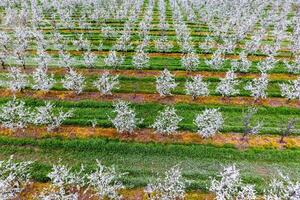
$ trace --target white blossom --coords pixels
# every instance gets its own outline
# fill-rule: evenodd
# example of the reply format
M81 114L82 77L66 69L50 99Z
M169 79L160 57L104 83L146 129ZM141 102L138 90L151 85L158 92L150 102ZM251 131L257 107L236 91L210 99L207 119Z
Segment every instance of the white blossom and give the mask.
M276 60L274 57L275 56L268 56L268 57L263 60L264 61L259 62L257 67L261 73L266 73L272 69L273 69L277 61Z
M266 73L265 75L263 72L259 78L255 78L244 87L244 89L250 91L252 97L256 100L260 98L266 98L267 96L266 90L267 90L269 80L268 82L268 78Z
M28 84L27 76L24 72L23 74L20 69L15 67L11 67L10 69L9 67L9 73L7 75L7 79L8 79L5 84L6 84L9 89L14 93L23 90Z
M45 200L79 200L79 193L80 189L84 186L85 182L84 181L85 178L82 174L83 167L79 172L71 172L70 168L64 165L60 164L57 165L53 165L52 170L48 175L51 181L51 186L43 191L38 197L38 199Z
M78 40L74 40L73 43L73 44L77 49L78 51L83 50L89 50L90 46L90 42L86 39L83 38L83 34L80 34L79 38Z
M65 88L69 90L73 90L76 94L80 94L83 90L84 84L85 79L84 78L81 74L79 74L71 68L70 69L67 74L66 74L64 79L62 81L64 89Z
M245 185L243 184L241 179L239 170L237 169L235 165L231 165L233 166L226 167L220 172L219 179L212 179L211 184L209 190L215 194L216 196L216 200L231 200L235 199L240 200L255 200L256 198L256 193L254 189L254 186L250 185Z
M200 63L199 60L198 56L193 52L186 54L182 56L181 61L182 66L186 69L186 70L191 71L195 70L199 64Z
M114 167L107 167L103 165L97 159L97 168L95 172L91 173L88 177L89 183L94 189L99 199L106 199L106 198L110 199L114 199L119 200L117 199L122 199L122 195L119 194L120 190L125 188L125 187L121 181L118 180L125 174L123 174L117 173Z
M16 162L13 160L13 156L11 156L8 160L4 160L0 161L0 199L3 200L7 200L16 199L20 198L20 194L25 188L29 183L30 174L29 170L32 163L33 162Z
M234 70L237 70L243 72L248 72L250 67L251 67L251 61L249 61L245 52L246 51L242 51L239 56L240 56L240 60L232 61L232 65Z
M46 101L45 106L38 107L36 110L35 117L33 121L35 124L40 125L47 125L47 131L52 131L60 127L63 122L65 120L73 115L73 111L72 110L65 112L61 110L56 110L55 106L51 103Z
M61 51L59 54L59 63L60 67L63 67L67 69L68 70L72 69L71 68L71 66L74 62L74 59L72 58L70 54L66 53L65 53Z
M195 76L191 78L193 79L191 81L187 80L185 86L185 90L187 95L191 95L193 98L194 99L198 97L199 96L208 96L209 94L209 90L208 88L209 84L203 81L203 80L202 76L198 75Z
M286 66L289 73L293 73L296 74L300 72L300 56L298 55L297 55L294 62L292 63L291 63L286 60L283 61L285 65Z
M206 138L211 137L222 128L224 121L222 114L219 110L220 109L205 109L202 113L197 115L194 121L194 124L197 126L198 130L197 132L203 137Z
M231 96L239 94L239 90L235 88L238 86L239 82L240 81L236 80L237 78L236 74L232 71L228 71L226 74L225 78L221 78L221 80L219 84L218 84L216 88L216 92L221 94L223 96Z
M95 81L94 81L93 85L99 90L101 94L106 95L111 95L112 93L112 89L116 88L117 90L118 88L119 82L118 78L119 78L118 74L117 76L114 76L110 75L108 71L106 71Z
M88 52L85 52L84 57L84 62L85 64L89 69L94 68L96 63L97 57L95 54L90 51L86 51Z
M155 42L155 48L160 52L166 52L173 48L173 44L169 41L168 40L166 36L162 36L156 41Z
M175 82L174 75L173 75L165 68L161 73L159 77L156 78L156 89L160 96L164 96L171 95L171 90L175 88L178 85Z
M163 111L160 111L154 123L151 127L155 129L157 133L167 134L168 135L174 133L175 133L178 128L178 123L183 119L177 115L174 107L167 106Z
M114 69L118 67L123 64L124 60L124 57L122 56L118 56L116 51L110 51L108 55L104 60L106 66L113 67Z
M54 75L52 74L49 76L47 73L47 68L40 66L36 68L36 69L33 73L32 77L33 79L33 83L32 88L35 90L49 91L53 86L55 84Z
M300 78L298 78L298 79L290 81L287 82L289 83L283 83L279 84L282 96L288 98L290 100L295 99L299 99L300 101Z
M288 176L285 176L281 173L279 173L279 178L273 178L273 179L264 193L264 199L267 200L286 200L284 199L292 200L296 200L300 199L300 182L297 181L297 182L292 181Z
M32 115L30 110L25 106L25 102L23 101L19 101L14 98L13 100L9 101L0 108L1 113L0 114L0 122L2 127L7 128L13 131L22 130L26 128L27 124L31 122L32 120Z
M209 66L211 67L209 68L216 70L221 69L224 63L225 59L222 57L223 53L221 50L218 50L214 52L211 59L210 60L206 60L205 63Z
M182 175L182 171L180 167L176 166L175 166L166 171L165 173L165 177L160 177L155 180L155 181L148 184L144 191L147 195L149 200L183 200L185 196L185 191L187 183L187 182Z
M142 69L148 66L149 64L149 57L147 53L146 53L142 50L136 52L132 59L132 63L136 69Z
M133 133L134 129L137 127L137 123L143 120L137 118L136 115L135 111L129 107L129 103L128 103L124 101L119 101L113 104L115 108L113 112L116 113L116 117L114 119L110 119L113 124L116 128L119 133Z

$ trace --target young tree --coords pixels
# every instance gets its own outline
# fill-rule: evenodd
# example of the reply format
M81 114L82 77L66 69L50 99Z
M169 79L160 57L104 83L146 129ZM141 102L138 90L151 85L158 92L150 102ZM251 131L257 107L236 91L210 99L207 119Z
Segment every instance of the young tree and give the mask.
M268 56L266 59L260 62L259 63L257 67L260 71L262 73L266 73L272 69L273 69L277 61L276 60L274 57L275 56Z
M205 109L203 112L203 113L197 115L194 121L194 124L197 126L198 130L197 132L203 137L206 138L211 137L214 135L222 128L224 121L222 114L219 110L220 109Z
M112 89L116 88L117 90L118 88L119 82L118 78L119 78L118 74L117 76L114 76L110 75L108 71L106 71L95 81L94 81L93 85L99 90L102 95L111 95L112 93Z
M240 60L232 61L232 66L234 70L242 72L248 72L252 62L248 60L247 55L245 51L242 51L239 56L240 56Z
M149 58L150 59L147 53L146 53L142 50L140 50L136 52L132 59L132 63L136 69L140 70L148 66L149 62Z
M107 57L104 59L105 65L111 67L115 69L121 65L122 65L124 61L124 57L122 56L118 56L116 51L110 51Z
M33 83L32 88L35 90L48 91L52 88L55 83L54 75L52 74L49 76L47 73L47 68L40 66L36 68L36 69L33 73L32 77L33 79Z
M135 111L129 107L129 103L128 103L124 101L119 101L113 104L115 108L113 112L116 113L116 117L113 119L110 118L110 120L116 128L119 133L133 133L135 128L137 127L137 123L141 123L142 120L137 118L136 115Z
M222 68L225 60L222 55L223 55L223 51L222 50L218 50L214 52L212 56L212 59L208 60L205 61L206 65L210 66L211 68L212 69L217 70Z
M10 38L7 34L7 33L4 32L0 32L0 50L1 48L0 56L0 60L1 66L4 70L5 68L5 61L6 63L7 58L9 55L9 50Z
M213 180L212 178L211 184L209 190L212 192L216 195L216 200L230 200L234 199L241 200L255 200L256 198L256 194L255 190L254 185L247 185L243 184L241 179L239 170L238 169L237 170L235 165L231 165L233 166L224 167L222 171L220 172L219 176L219 180L214 178Z
M79 200L79 193L85 184L85 177L82 173L83 169L82 167L81 170L77 172L71 172L71 168L67 166L60 164L56 165L53 165L52 170L48 175L51 181L51 186L43 191L37 198L43 200Z
M90 42L86 39L84 39L83 34L80 34L78 40L73 40L73 44L77 49L77 51L85 51L89 50L90 46Z
M38 57L36 59L37 64L38 62L38 67L45 69L49 68L48 67L48 64L51 62L52 58L48 53L43 50L38 50L37 55L38 53Z
M260 74L262 75L258 78L256 78L254 79L245 86L244 89L249 91L251 92L251 96L254 97L255 101L256 101L261 98L262 99L266 98L267 96L266 92L268 85L268 79L267 74Z
M22 91L28 84L27 75L23 73L22 73L20 69L15 67L11 67L10 69L9 67L9 73L7 75L7 79L8 79L6 83L7 87L14 93L19 92L17 91Z
M299 122L299 119L289 119L286 125L281 131L281 138L279 142L282 143L284 143L284 138L290 135L294 131L296 123Z
M60 67L63 67L67 69L67 71L71 71L71 65L73 64L74 60L71 56L71 55L62 51L60 51L59 56L59 63Z
M166 52L173 48L173 44L169 41L168 40L166 36L162 36L156 41L155 42L155 48L160 52Z
M71 110L65 112L61 110L56 110L55 105L49 102L46 102L45 105L37 108L36 111L34 121L33 119L34 124L39 125L47 125L47 131L51 132L52 131L58 129L65 120L73 115L73 111Z
M154 123L151 127L155 129L157 133L160 133L169 135L173 133L175 133L178 128L178 123L183 119L177 115L174 107L167 106L163 111L159 112L159 114L156 119Z
M11 156L8 160L4 160L0 161L0 199L3 200L19 199L21 193L29 183L30 175L30 169L32 162L26 161L28 162L16 162L13 160L13 156Z
M188 71L194 71L196 69L200 62L199 63L199 59L198 56L193 52L189 52L191 53L184 54L181 59L181 65Z
M93 187L99 199L114 199L119 200L117 199L122 199L122 195L119 194L120 190L125 188L125 187L121 181L118 180L125 174L123 174L117 173L114 167L107 167L101 164L101 162L97 160L97 168L95 172L91 173L88 177L88 179L89 185Z
M291 73L298 74L300 71L300 55L297 55L295 59L295 62L291 63L289 61L285 60L283 61L285 65L286 66L289 73Z
M286 199L291 200L295 200L300 199L300 184L297 180L297 182L293 182L289 177L284 175L281 173L279 173L279 178L273 178L268 187L264 192L264 199L267 200L284 200Z
M84 57L84 62L86 66L90 69L94 68L96 63L97 57L95 54L90 51L86 51L88 52L85 52Z
M2 127L7 128L13 131L22 130L26 128L27 124L31 122L32 120L32 114L30 110L25 106L25 102L23 101L19 101L14 98L13 100L9 101L1 107L0 108L0 122Z
M103 26L101 29L101 31L103 35L104 38L112 38L116 36L116 32L113 27L109 26Z
M62 80L63 86L63 87L69 90L73 90L76 94L80 94L83 90L85 80L83 76L80 74L79 74L71 68L70 68L69 72L64 76L66 77Z
M294 99L299 99L300 101L300 78L297 79L292 81L288 81L288 83L283 83L279 84L279 85L281 92L282 96L288 98L288 101Z
M147 195L149 200L161 200L159 199L168 200L183 200L185 196L185 191L187 183L187 182L182 175L182 170L179 166L175 166L166 171L165 173L165 177L161 178L161 177L157 178L155 181L148 184L144 191Z
M221 78L219 83L216 88L216 92L221 94L223 97L227 97L239 94L239 90L235 88L238 86L239 82L240 81L236 80L237 78L236 74L232 71L228 71L226 74L225 78Z
M253 125L252 120L253 116L257 113L257 109L255 108L249 108L245 114L244 113L243 122L244 130L242 140L245 140L247 135L253 135L257 134L260 130L262 126L263 125L259 122L255 125Z
M175 88L178 85L175 82L174 75L172 75L166 68L161 72L160 76L156 78L156 89L160 96L166 96L171 95L171 90Z
M194 101L198 96L208 96L209 94L209 90L208 88L209 84L203 81L203 79L201 75L197 75L193 77L191 81L187 80L185 86L185 90L187 95L191 95Z

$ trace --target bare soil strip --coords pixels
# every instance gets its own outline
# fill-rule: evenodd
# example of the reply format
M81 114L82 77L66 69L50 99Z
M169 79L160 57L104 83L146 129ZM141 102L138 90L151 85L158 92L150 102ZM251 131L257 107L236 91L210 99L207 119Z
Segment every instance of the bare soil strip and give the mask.
M164 135L155 133L153 129L138 129L134 134L120 134L113 128L98 128L74 126L63 126L54 132L47 132L45 127L34 127L32 126L27 128L24 132L14 133L7 129L0 128L0 134L4 136L32 138L56 137L58 136L67 139L73 139L77 138L81 139L103 137L103 138L116 139L123 141L132 141L142 143L148 143L153 142L165 144L211 144L217 146L231 145L239 149L254 148L272 148L276 149L291 148L300 148L300 136L289 136L285 138L283 143L280 143L280 135L254 135L250 136L245 139L242 139L242 134L238 133L223 133L217 134L211 138L205 139L196 133L190 132L178 132L172 135Z
M181 58L183 54L179 52L162 53L156 52L152 52L154 53L148 53L149 57L155 57L174 58ZM251 61L260 61L266 58L268 56L262 55L249 55L248 58ZM198 58L205 59L209 59L211 58L213 54L209 53L204 53L206 54L201 53L197 55L200 57ZM69 53L72 55L83 55L84 53L84 51L71 50L67 50L65 51ZM235 55L229 54L231 55L226 54L225 56L222 56L226 59L238 60L239 59L239 55ZM283 58L287 60L292 60L295 58L291 56L285 56L281 55L283 56L275 56L276 59L281 59ZM98 51L93 51L94 54L99 55L108 55L109 51L100 51L96 50ZM48 50L47 52L51 55L59 55L59 51L57 50ZM133 52L120 52L120 54L128 56L131 56L135 53ZM36 50L27 50L27 52L31 54L35 54L37 53Z
M119 69L121 70L103 69L93 69L81 68L77 68L76 71L86 76L93 76L102 74L106 71L113 75L118 75L123 76L140 78L151 77L155 77L160 75L161 70L128 70ZM215 72L205 71L197 71L189 72L182 70L171 71L177 78L183 77L187 77L191 76L200 75L205 78L224 78L226 73L227 72L221 72L213 71ZM293 80L298 79L299 75L284 73L273 73L268 74L269 80ZM50 67L48 71L49 74L62 75L66 74L66 70L62 67ZM244 78L251 79L260 77L260 73L236 73L238 78ZM37 68L30 65L30 67L26 67L23 71L30 74ZM0 73L8 73L8 68L4 69L0 69Z
M27 97L46 100L57 100L76 101L83 100L106 101L114 101L122 99L130 102L139 103L159 103L164 104L185 103L189 104L216 105L229 105L250 106L254 105L272 107L283 107L300 108L300 100L293 100L289 101L285 98L270 98L259 100L256 103L252 97L232 97L225 99L219 96L200 97L193 101L190 96L182 95L176 95L165 97L161 97L157 94L118 93L108 96L103 96L98 92L84 92L78 95L71 91L53 91L45 92L30 90L25 90L25 91L16 93L16 97ZM4 89L0 89L0 97L12 97L13 94L8 90Z
M49 189L50 185L49 183L41 183L36 182L29 184L21 194L21 199L26 199L30 200L31 199L35 199L36 195L48 189ZM137 188L137 189L124 189L120 191L120 194L124 197L121 199L128 200L141 200L145 199L145 195L143 191L145 189L141 188ZM211 194L207 194L199 192L188 192L186 195L185 199L188 200L213 200L215 197ZM95 197L89 198L88 195L84 195L79 193L79 199L82 200L99 200L99 198Z

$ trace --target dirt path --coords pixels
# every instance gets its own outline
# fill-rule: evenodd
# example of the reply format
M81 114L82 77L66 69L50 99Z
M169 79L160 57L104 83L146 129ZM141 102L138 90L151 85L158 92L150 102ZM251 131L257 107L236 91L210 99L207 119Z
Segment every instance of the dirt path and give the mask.
M154 57L181 58L182 54L183 53L178 52L164 53L154 52L147 54L152 58ZM264 55L249 55L248 58L251 61L260 61L266 58L266 56ZM210 53L205 54L201 53L197 53L198 57L202 59L210 59L212 56L212 54ZM69 50L64 51L67 52L72 55L83 55L85 51ZM226 59L239 59L239 55L226 54L225 56L222 56ZM281 55L283 56L275 56L275 58L279 60L280 59L292 60L295 58L290 56L285 56ZM92 52L96 55L108 55L109 51L100 51L96 50L98 51L94 51ZM50 55L54 56L55 54L56 56L59 55L59 51L57 50L49 50L47 51ZM127 56L131 56L135 53L133 52L123 52L119 54L121 54ZM27 50L26 52L32 55L34 55L36 54L36 50Z
M239 149L254 148L274 148L278 149L287 148L300 148L300 136L289 136L284 139L284 143L280 143L280 135L257 135L249 136L246 140L242 140L242 134L238 133L224 133L216 134L213 138L204 139L198 134L191 132L181 132L171 135L164 135L155 133L153 129L138 129L134 134L120 134L116 132L116 129L112 128L98 128L74 126L63 126L56 132L48 133L44 127L28 127L24 133L14 133L6 129L0 128L0 135L16 137L34 138L53 137L59 136L68 139L80 138L81 139L101 137L112 139L118 139L122 141L132 141L142 143L148 143L153 142L165 144L211 144L217 146L232 145Z
M194 101L190 96L182 95L175 95L167 97L160 97L159 94L146 94L124 93L116 93L112 95L108 96L103 96L98 92L84 92L80 95L76 95L70 91L50 91L46 93L38 91L30 90L25 90L24 92L20 92L15 95L18 97L26 97L39 99L46 100L58 100L75 101L84 100L107 101L114 101L120 99L136 103L160 103L164 104L185 103L190 104L213 105L232 105L247 106L254 105L272 107L283 107L300 108L300 100L293 100L289 102L284 98L269 98L261 100L256 103L252 97L231 97L225 100L220 96L216 96L200 97ZM9 91L4 89L0 89L1 97L12 97L12 93Z
M76 71L86 76L98 75L102 74L106 71L110 72L110 74L131 77L139 77L137 78L152 77L159 76L162 70L140 70L142 71L134 70L122 70L100 69L92 69L80 68L76 68ZM217 72L203 71L187 72L183 70L170 71L177 77L185 77L199 75L203 76L205 78L221 78L225 77L226 72ZM273 73L268 74L269 80L293 80L298 79L299 75L284 73ZM66 73L65 69L61 67L50 67L48 71L49 74L62 75ZM258 73L236 73L238 78L244 78L251 79L259 77L261 75ZM37 68L31 65L30 67L26 67L23 71L30 74ZM0 73L8 72L7 68L3 70L1 67Z
M46 189L50 187L50 183L43 183L35 182L30 184L29 184L21 194L21 199L25 199L30 200L35 199L35 196L46 190ZM137 188L135 189L124 189L120 191L120 194L124 197L121 199L128 200L141 200L145 199L144 196L143 188ZM198 192L188 192L186 195L185 200L213 200L214 198L213 194L209 194ZM94 196L93 198L88 198L87 195L83 195L79 193L79 199L82 200L100 200Z

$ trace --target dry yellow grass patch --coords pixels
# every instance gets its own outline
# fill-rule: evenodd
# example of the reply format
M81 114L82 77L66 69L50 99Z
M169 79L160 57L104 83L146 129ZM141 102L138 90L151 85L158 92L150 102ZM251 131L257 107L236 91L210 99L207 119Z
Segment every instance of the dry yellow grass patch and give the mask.
M242 134L238 133L221 133L217 134L211 138L206 139L195 133L189 132L182 132L172 135L163 135L155 133L153 129L139 129L133 134L120 134L113 128L97 128L73 126L61 126L57 132L47 132L45 127L38 127L30 126L23 132L18 132L16 133L0 127L0 135L5 136L39 138L59 136L68 139L77 138L81 138L81 139L102 137L112 139L118 139L122 141L133 141L143 143L155 142L169 144L175 143L182 144L211 144L217 146L231 145L239 149L252 148L271 148L275 149L292 148L300 148L300 136L289 136L284 139L284 143L280 143L280 136L276 135L255 135L247 137L246 140L242 140Z
M37 194L38 195L50 187L50 183L40 183L36 182L27 186L27 188L21 193L20 198L21 199L32 200L36 199ZM135 189L129 189L121 190L120 193L124 198L124 200L147 200L147 199L143 191L143 188L139 188ZM207 194L199 192L190 192L186 194L186 196L185 200L213 200L215 197L211 194ZM93 198L81 197L80 200L100 200L99 198L95 197Z

